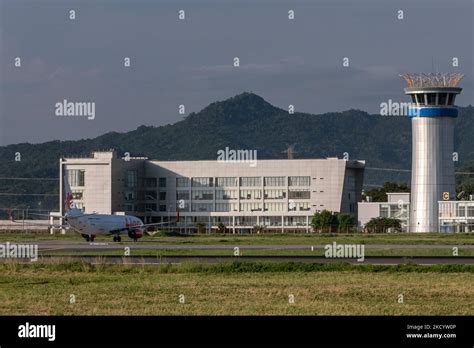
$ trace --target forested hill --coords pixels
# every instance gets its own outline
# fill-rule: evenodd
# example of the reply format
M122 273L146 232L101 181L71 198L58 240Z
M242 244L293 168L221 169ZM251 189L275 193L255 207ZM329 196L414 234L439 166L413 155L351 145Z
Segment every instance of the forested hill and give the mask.
M243 93L232 98L211 104L199 112L190 114L183 120L173 124L158 127L141 126L134 130L124 133L111 132L95 138L75 141L54 141L38 144L24 143L0 147L0 177L58 177L58 159L62 156L86 155L95 150L115 148L120 154L125 152L160 160L217 159L217 150L226 148L257 150L259 159L286 158L284 151L289 144L296 144L296 158L307 158L342 157L346 151L352 159L364 159L369 167L409 168L411 160L411 132L409 118L403 117L373 115L357 110L317 115L296 112L292 114L273 106L257 95L250 93ZM474 160L473 132L474 128L474 106L460 108L460 116L456 119L455 148L459 155L459 165ZM56 192L54 182L35 183L0 180L0 192ZM395 173L367 171L366 183L379 184L389 179L406 181L406 173L397 178ZM18 203L20 198L0 196L0 200ZM14 162L16 152L21 152L21 162Z

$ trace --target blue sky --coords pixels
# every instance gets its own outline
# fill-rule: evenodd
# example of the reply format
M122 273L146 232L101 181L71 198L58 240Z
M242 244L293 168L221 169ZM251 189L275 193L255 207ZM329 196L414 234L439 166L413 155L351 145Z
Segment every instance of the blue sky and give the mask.
M143 124L157 126L176 122L184 118L178 112L178 106L184 103L187 113L198 111L214 101L223 100L245 91L257 93L272 104L286 109L290 103L299 111L318 114L355 108L377 114L381 103L388 100L407 101L403 93L404 82L397 76L404 72L425 72L438 71L459 72L467 74L461 85L465 90L457 100L458 105L474 104L473 79L473 4L472 0L362 1L198 1L46 1L0 0L0 145L27 142L35 143L57 139L68 140L94 137L110 131L129 131ZM54 105L64 100L96 103L96 119L54 116ZM123 57L131 57L131 68L123 67ZM76 12L76 20L69 20L67 12L73 8ZM21 68L14 67L14 57L22 58ZM459 58L459 68L451 67L452 57ZM178 20L178 10L185 10L186 20ZM345 68L341 65L344 57L349 57L350 66ZM233 68L233 57L239 57L241 66ZM288 10L295 10L295 20L288 20ZM397 10L404 10L404 20L397 20Z

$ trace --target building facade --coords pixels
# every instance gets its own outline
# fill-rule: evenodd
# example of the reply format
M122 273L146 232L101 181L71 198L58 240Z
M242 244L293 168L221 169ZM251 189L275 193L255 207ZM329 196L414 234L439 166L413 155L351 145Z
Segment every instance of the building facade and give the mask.
M410 193L387 193L387 202L358 202L358 228L363 230L365 225L373 218L383 217L388 218L392 218L400 220L401 227L403 232L408 232L410 208Z
M410 210L410 193L387 193L387 202L358 202L358 225L359 229L363 230L365 225L373 218L381 217L394 218L400 220L403 233L409 231ZM461 232L474 232L474 195L469 195L468 200L448 201L438 201L438 230L433 232L451 233Z
M64 158L60 160L60 196L64 197L64 174L68 179L76 205L87 213L124 214L139 216L145 223L168 222L170 228L176 228L186 232L194 230L199 227L210 231L222 224L231 232L248 232L258 227L267 230L283 231L289 230L310 232L311 218L315 212L325 210L350 214L357 218L357 204L361 199L365 162L344 160L335 158L319 159L263 160L254 163L245 163L210 161L155 161L145 158L125 157L120 159L114 151L98 152L87 158ZM63 197L60 205L63 210Z
M474 232L474 198L471 194L470 200L451 201L439 201L439 226L440 232Z

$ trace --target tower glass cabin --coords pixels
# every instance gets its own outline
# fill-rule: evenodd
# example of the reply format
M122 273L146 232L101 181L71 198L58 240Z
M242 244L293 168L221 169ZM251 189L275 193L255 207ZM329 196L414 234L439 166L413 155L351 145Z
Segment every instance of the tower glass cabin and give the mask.
M454 122L458 114L458 110L454 105L456 95L460 93L462 88L456 87L464 75L458 74L406 74L401 76L406 80L408 85L404 92L411 97L412 103L409 109L409 115L412 125L412 166L410 216L409 232L438 232L438 201L455 198L455 184L453 154Z

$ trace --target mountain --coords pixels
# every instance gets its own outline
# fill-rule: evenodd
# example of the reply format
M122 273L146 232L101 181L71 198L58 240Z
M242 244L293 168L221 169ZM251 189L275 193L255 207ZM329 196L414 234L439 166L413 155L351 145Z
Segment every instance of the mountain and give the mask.
M119 153L129 152L134 156L146 156L152 159L165 160L216 159L218 149L256 149L259 159L285 158L284 151L289 144L296 143L296 158L308 158L341 157L347 152L351 159L364 159L369 167L400 168L409 168L411 161L411 127L407 117L371 115L359 110L350 110L343 112L317 115L296 112L292 114L273 106L257 95L250 93L243 93L226 100L213 103L197 113L191 113L183 120L173 124L158 127L140 126L135 130L124 133L110 132L96 138L73 141L54 141L37 144L24 143L0 147L0 177L58 177L58 159L62 156L86 156L94 150L115 148ZM460 165L474 160L474 148L472 144L472 133L474 129L474 106L460 107L460 117L456 119L455 147L459 154ZM21 193L57 193L55 181L22 181L1 179L0 184L0 193L10 192ZM0 196L0 207L25 204L46 209L57 205L57 198L28 197ZM374 185L389 181L408 182L409 173L385 172L367 170L365 183ZM21 152L21 161L14 162L15 152Z

